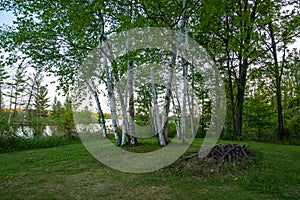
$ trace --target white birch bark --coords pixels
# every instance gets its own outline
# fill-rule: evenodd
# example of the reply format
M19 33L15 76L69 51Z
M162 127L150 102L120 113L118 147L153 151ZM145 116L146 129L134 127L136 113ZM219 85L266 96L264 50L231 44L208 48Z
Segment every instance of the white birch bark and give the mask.
M182 59L183 75L183 93L182 112L182 120L181 127L182 125L181 134L182 143L185 144L186 144L186 132L187 118L186 120L187 112L187 104L188 86L187 76L188 72L188 65L186 60L184 59ZM182 15L181 22L180 32L184 34L186 36L184 37L185 43L185 55L187 55L188 41L187 23L186 14L186 8L187 0L183 0L183 10L184 10Z
M137 143L135 131L134 114L135 116L134 107L134 94L133 90L134 78L134 74L133 61L129 60L128 59L127 68L127 78L126 94L124 98L124 102L126 110L127 108L127 102L128 104L128 110L129 118L128 122L126 121L124 121L128 123L127 127L127 133L124 133L124 137L126 137L126 134L128 134L129 140L130 143L134 145ZM129 38L130 36L128 34L127 38L128 38L126 41L126 50L129 55L130 49L130 44L131 42ZM126 16L130 16L129 9L129 5L125 5L125 14ZM129 2L131 1L127 1L127 4L131 3ZM126 113L125 112L123 117L125 117ZM122 144L123 142L123 135L122 137ZM129 95L129 103L128 101L128 97ZM132 18L131 21L132 23Z
M161 130L162 132L160 115L158 107L158 100L156 88L154 78L154 71L153 73L154 67L152 67L151 66L150 71L151 89L153 101L153 108L150 110L149 115L151 122L151 127L154 135L157 135L161 137L162 135ZM152 54L150 51L149 55L150 59L150 62L152 62ZM148 27L148 32L150 32L150 27ZM151 40L150 35L148 39L149 41ZM162 141L161 139L160 141Z
M124 96L123 94L120 83L119 78L117 74L115 74L116 85L118 97L120 102L121 109L123 120L122 128L122 132L121 145L126 145L126 137L128 133L128 121L127 114L126 109L127 111L127 104L126 106Z
M151 130L151 135L155 135L157 134L157 130L155 121L154 110L153 106L150 106L149 109L149 114L148 112L150 126Z
M191 90L188 90L188 97L189 109L190 117L191 129L192 137L194 138L196 135L196 128L194 122L195 121L194 116L195 112L194 109L195 105L194 107L194 102L195 96L193 88L195 87L195 83L194 70L195 72L193 65L191 69L192 77L192 83Z
M172 102L173 106L175 110L176 116L175 121L176 131L178 139L181 139L181 108L178 92L178 88L176 85L174 92L176 93L173 95ZM177 105L176 106L175 100L177 101Z
M164 102L163 109L162 120L161 135L159 135L160 143L160 145L164 146L165 145L169 142L168 139L167 130L168 132L168 121L170 106L170 104L172 96L172 87L173 83L174 71L176 60L176 56L174 52L171 58L169 69L167 85L166 85Z
M165 142L163 137L162 136L162 132L160 116L158 107L158 103L157 99L158 99L155 85L154 78L153 68L152 66L150 70L151 76L151 80L152 90L153 100L154 118L155 133L158 134L160 142L160 145L165 145Z
M103 56L103 62L105 69L106 73L107 85L107 90L109 99L111 116L112 126L114 137L117 144L118 145L120 145L120 140L118 132L118 122L116 108L116 101L113 89L112 82L112 75L107 62L107 58L104 54Z
M188 97L187 90L188 86L187 79L187 73L188 71L187 66L185 62L185 60L183 60L184 64L183 62L183 95L182 108L182 112L181 133L181 139L183 144L187 143L186 142L186 130L187 118L186 120L187 114L187 95Z
M133 65L132 61L128 61L128 86L129 104L129 110L128 108L129 116L129 135L131 144L135 145L135 141L134 137L136 136L135 132L134 115L135 115L134 110L134 95L133 91L134 77L134 72Z
M194 94L192 90L191 94L189 91L191 90L188 90L188 105L189 109L190 121L191 131L192 137L195 137L196 135L194 123Z

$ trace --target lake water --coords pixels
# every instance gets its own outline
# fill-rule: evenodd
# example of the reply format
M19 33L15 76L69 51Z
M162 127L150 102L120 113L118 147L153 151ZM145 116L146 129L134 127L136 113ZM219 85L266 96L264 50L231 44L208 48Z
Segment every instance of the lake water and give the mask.
M99 132L101 135L101 125L96 123L92 123L94 124L85 125L81 124L77 124L76 127L77 132L87 132L85 131L92 132ZM136 132L136 136L142 138L147 138L153 136L153 134L150 127L148 126L144 127L138 126L136 124L135 128ZM42 136L46 137L47 136L62 136L62 134L60 130L59 130L57 126L45 126L45 128L43 131ZM18 128L16 134L21 137L29 138L33 138L34 136L34 129L31 127L26 126L28 127L24 127L24 132L23 132L21 127ZM106 119L106 125L108 134L113 134L112 129L112 124L110 119ZM119 120L119 123L122 128L122 120Z

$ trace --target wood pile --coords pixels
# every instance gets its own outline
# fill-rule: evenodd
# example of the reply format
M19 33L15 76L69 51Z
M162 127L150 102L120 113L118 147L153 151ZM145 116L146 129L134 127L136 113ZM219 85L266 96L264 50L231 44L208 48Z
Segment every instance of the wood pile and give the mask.
M198 157L201 159L211 162L215 163L218 168L222 166L225 162L232 162L248 160L251 155L251 152L249 147L245 145L229 144L224 145L220 144L218 144L211 148L210 152L207 155L207 152L203 151L198 153Z
M218 144L210 148L206 149L183 158L179 162L183 161L187 161L194 158L198 157L200 160L215 164L217 168L219 168L225 164L223 163L230 162L241 162L249 159L252 155L249 146L244 145L230 144Z

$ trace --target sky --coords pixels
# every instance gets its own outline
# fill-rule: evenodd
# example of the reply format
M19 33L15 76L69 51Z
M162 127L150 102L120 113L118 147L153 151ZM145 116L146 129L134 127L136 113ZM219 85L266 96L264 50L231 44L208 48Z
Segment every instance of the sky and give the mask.
M13 14L9 12L6 12L0 11L0 23L1 25L5 24L10 26L11 24L12 26L12 22L15 18Z

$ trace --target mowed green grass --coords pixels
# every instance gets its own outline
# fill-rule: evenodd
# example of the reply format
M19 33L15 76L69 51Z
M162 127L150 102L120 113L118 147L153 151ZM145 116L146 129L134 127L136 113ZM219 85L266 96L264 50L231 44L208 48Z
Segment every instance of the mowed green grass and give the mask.
M218 172L211 170L198 170L193 168L172 166L154 172L143 174L135 174L125 173L111 169L98 161L89 154L82 144L65 145L53 148L33 150L0 154L0 199L139 199L143 200L152 199L255 199L300 199L300 147L262 143L248 142L247 144L255 151L258 156L255 161L246 163L241 166L237 164L227 165ZM142 152L154 148L156 144L144 143L132 150ZM195 152L199 149L200 141L196 141L187 152Z

